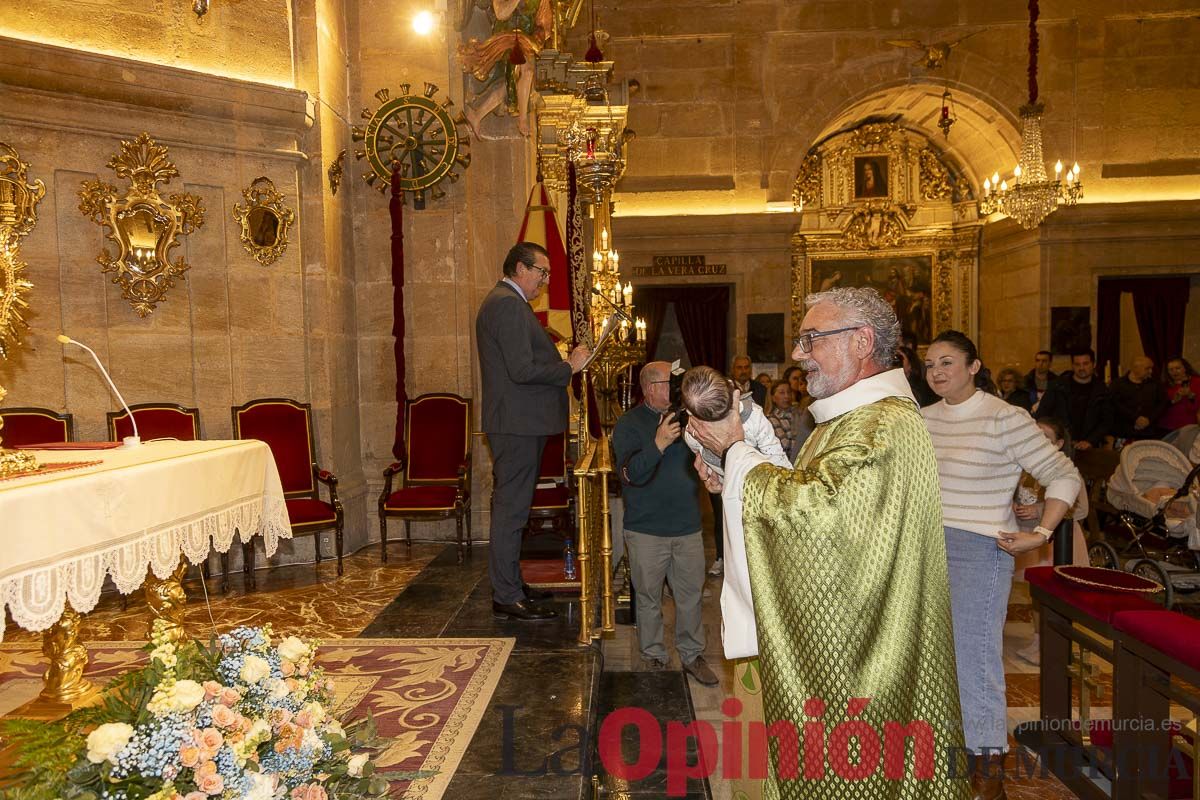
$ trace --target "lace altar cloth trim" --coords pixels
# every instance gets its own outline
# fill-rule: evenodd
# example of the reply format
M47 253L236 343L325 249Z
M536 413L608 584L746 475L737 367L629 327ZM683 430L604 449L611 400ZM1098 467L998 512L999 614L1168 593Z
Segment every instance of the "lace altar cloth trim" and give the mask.
M259 495L234 501L224 508L209 511L194 519L177 520L112 547L11 577L0 582L0 609L6 607L18 626L33 632L48 629L61 618L67 599L76 611L86 614L97 605L105 577L111 577L119 592L127 595L137 590L145 580L148 566L159 579L168 578L178 564L181 552L192 565L202 562L213 548L224 554L232 545L236 531L244 543L254 535L262 534L266 556L274 555L280 538L291 538L292 534L285 502L281 497ZM4 641L4 618L0 612L0 641Z

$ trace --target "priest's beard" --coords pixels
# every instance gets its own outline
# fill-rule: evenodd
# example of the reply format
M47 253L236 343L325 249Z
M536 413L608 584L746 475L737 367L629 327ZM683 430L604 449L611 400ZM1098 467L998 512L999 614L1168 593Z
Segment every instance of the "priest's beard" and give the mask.
M805 371L809 395L815 399L823 399L831 396L845 389L852 383L858 367L851 359L845 358L833 372L824 369L814 360L808 359L802 360L799 364L800 368Z

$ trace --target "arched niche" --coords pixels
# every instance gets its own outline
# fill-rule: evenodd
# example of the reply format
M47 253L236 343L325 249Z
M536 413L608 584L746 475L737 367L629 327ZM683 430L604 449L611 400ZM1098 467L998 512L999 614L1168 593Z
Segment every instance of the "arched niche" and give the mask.
M793 199L802 207L801 222L792 237L792 321L797 334L804 314L803 299L807 294L836 286L873 286L893 304L906 330L914 335L922 348L941 330L954 327L974 335L977 331L976 291L981 227L974 189L962 166L921 130L898 121L868 122L828 134L808 151L793 186Z

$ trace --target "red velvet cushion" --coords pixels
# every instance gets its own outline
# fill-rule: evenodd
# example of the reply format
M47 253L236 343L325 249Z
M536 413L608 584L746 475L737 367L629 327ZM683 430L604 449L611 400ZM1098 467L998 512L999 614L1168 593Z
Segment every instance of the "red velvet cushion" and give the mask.
M46 443L63 443L68 441L66 421L39 414L27 413L0 412L4 425L0 430L3 446L11 448L33 444Z
M559 508L564 508L568 506L569 494L565 486L556 486L551 488L537 489L534 494L532 504L532 509Z
M539 471L539 478L565 478L564 461L565 433L560 433L547 439L544 449Z
M1056 574L1053 566L1026 568L1025 576L1030 585L1037 587L1088 615L1104 623L1111 623L1115 614L1124 611L1154 610L1161 608L1143 595L1099 590L1091 591Z
M409 405L406 432L408 455L407 480L453 480L457 478L459 468L466 458L469 422L466 401L460 398L445 396L418 398Z
M1200 671L1200 621L1177 612L1160 610L1126 611L1115 614L1112 621L1113 627L1131 637Z
M336 514L332 505L323 501L309 498L286 499L286 504L290 522L292 526L320 522L327 522L331 524L336 521Z
M428 485L426 486L411 486L392 493L385 502L385 510L396 511L407 511L440 510L453 508L456 494L456 486Z
M198 427L192 415L170 408L154 408L133 410L138 426L138 432L143 441L164 438L172 438L184 441L196 440ZM113 418L115 440L119 441L133 434L133 427L128 414L123 412L120 416Z
M271 448L279 471L284 493L309 491L313 489L312 471L313 455L310 449L310 429L307 409L280 402L266 402L236 412L237 424L235 434L238 438L263 440Z

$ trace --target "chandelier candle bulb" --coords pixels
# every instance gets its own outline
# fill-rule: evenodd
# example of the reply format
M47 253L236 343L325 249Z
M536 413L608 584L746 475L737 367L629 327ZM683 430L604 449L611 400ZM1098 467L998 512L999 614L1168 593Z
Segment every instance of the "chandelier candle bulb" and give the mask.
M601 250L608 250L608 234L607 229L602 228L601 235Z
M991 183L989 178L985 178L983 186L985 196L991 194Z
M624 287L622 291L625 306L630 306L632 298L632 283L628 282Z
M1057 160L1055 164L1055 173L1056 177L1060 176L1063 168L1061 160Z
M611 270L615 275L618 271L619 267L619 252L613 251L610 256L610 262Z

